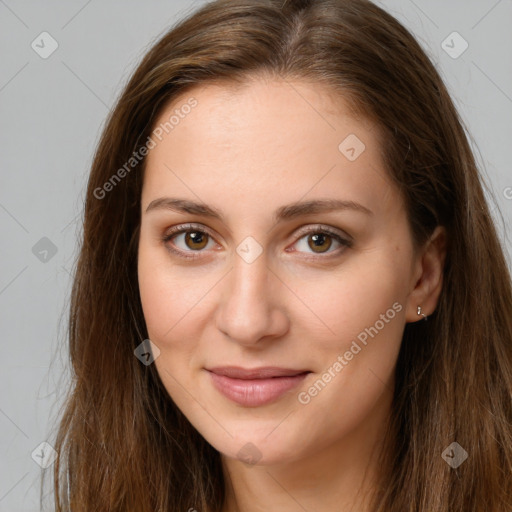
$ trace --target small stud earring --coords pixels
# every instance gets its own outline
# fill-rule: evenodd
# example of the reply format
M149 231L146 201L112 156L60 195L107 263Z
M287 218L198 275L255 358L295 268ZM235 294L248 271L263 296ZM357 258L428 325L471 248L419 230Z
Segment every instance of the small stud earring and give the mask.
M422 310L421 306L418 306L417 309L417 313L418 315L422 315L424 318L424 320L427 320L428 317L423 313L422 314Z

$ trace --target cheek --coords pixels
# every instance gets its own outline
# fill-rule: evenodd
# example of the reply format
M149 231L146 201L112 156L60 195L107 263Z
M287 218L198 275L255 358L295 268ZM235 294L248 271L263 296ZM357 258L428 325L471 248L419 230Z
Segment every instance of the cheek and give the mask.
M215 286L222 276L206 268L179 266L171 263L163 250L142 247L139 252L138 273L140 296L149 339L160 349L160 355L155 362L158 371L167 389L173 398L181 396L181 387L176 382L187 382L191 371L204 363L203 358L206 348L201 343L203 333L211 319L214 300ZM182 405L186 407L186 399Z
M191 360L196 349L196 344L194 340L198 339L191 330L197 325L190 321L195 310L193 305L199 302L195 294L199 293L196 286L184 286L183 280L177 272L171 272L168 263L158 261L159 255L157 251L147 251L141 250L139 256L138 273L140 296L149 339L159 348L160 352L154 363L165 387L172 398L177 399L180 407L186 407L186 397L181 397L181 387L179 383L187 381L186 376Z
M184 317L186 301L180 285L165 268L163 264L155 264L155 260L151 256L151 251L141 250L139 254L138 274L140 297L149 338L158 346L163 356L170 347L168 340L172 339L180 318Z
M311 300L307 303L330 329L322 328L325 336L315 336L315 353L319 361L317 379L307 388L302 389L301 402L313 416L320 411L330 411L317 435L333 441L343 432L348 432L368 415L378 403L389 399L388 391L392 389L393 372L401 343L405 321L402 279L396 265L386 263L385 255L374 253L367 261L343 270L343 274L317 280L315 284L307 285L303 290ZM313 332L313 320L308 325L306 321L301 324L302 330Z
M157 268L152 267L152 265L142 257L139 261L139 288L141 301L149 337L156 342L164 339L166 333L172 326L177 312L175 306L177 303L177 287L170 283L164 284L165 280L162 271Z
M378 328L383 320L386 325L385 331L389 332L391 324L401 324L401 312L404 308L404 288L401 273L391 258L387 258L384 252L376 252L355 258L347 264L327 273L312 275L291 284L293 291L302 298L309 311L300 316L303 328L306 322L313 328L321 322L321 329L328 334L326 339L351 340L379 321ZM394 331L399 332L400 326ZM380 316L384 314L384 321Z

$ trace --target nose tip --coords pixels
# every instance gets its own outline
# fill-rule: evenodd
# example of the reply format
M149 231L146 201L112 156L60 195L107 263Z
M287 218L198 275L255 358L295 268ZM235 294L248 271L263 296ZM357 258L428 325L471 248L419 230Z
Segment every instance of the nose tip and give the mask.
M289 326L285 305L280 302L279 281L268 267L264 258L259 258L251 263L238 259L224 283L220 301L217 310L216 320L217 328L232 340L245 345L253 345L262 339L275 338L283 335L287 330Z

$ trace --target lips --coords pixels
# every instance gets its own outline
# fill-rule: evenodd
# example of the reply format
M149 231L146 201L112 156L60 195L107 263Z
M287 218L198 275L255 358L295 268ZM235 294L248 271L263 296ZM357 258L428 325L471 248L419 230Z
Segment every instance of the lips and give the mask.
M287 392L298 386L310 372L302 369L289 369L277 367L265 367L250 369L238 367L216 367L207 369L216 389L229 399L245 407L255 407L264 405L275 401Z
M241 367L236 367L217 367L209 369L210 372L235 379L241 379L245 380L250 379L262 379L278 377L286 377L295 376L309 371L307 370L299 370L287 369L276 367L264 367L252 369L245 369Z

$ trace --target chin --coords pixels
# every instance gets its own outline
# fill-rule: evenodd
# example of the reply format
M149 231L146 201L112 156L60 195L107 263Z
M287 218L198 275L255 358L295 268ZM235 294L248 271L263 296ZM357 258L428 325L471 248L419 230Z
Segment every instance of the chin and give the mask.
M262 425L258 425L258 420L245 420L241 426L238 422L231 423L220 420L218 421L230 432L237 433L232 437L224 431L220 438L218 432L212 435L204 430L197 430L221 455L231 459L236 459L250 466L261 466L292 462L298 458L299 454L298 448L304 451L303 439L299 436L295 437L290 431L289 427L279 432L279 425L285 415L277 420L262 422Z

